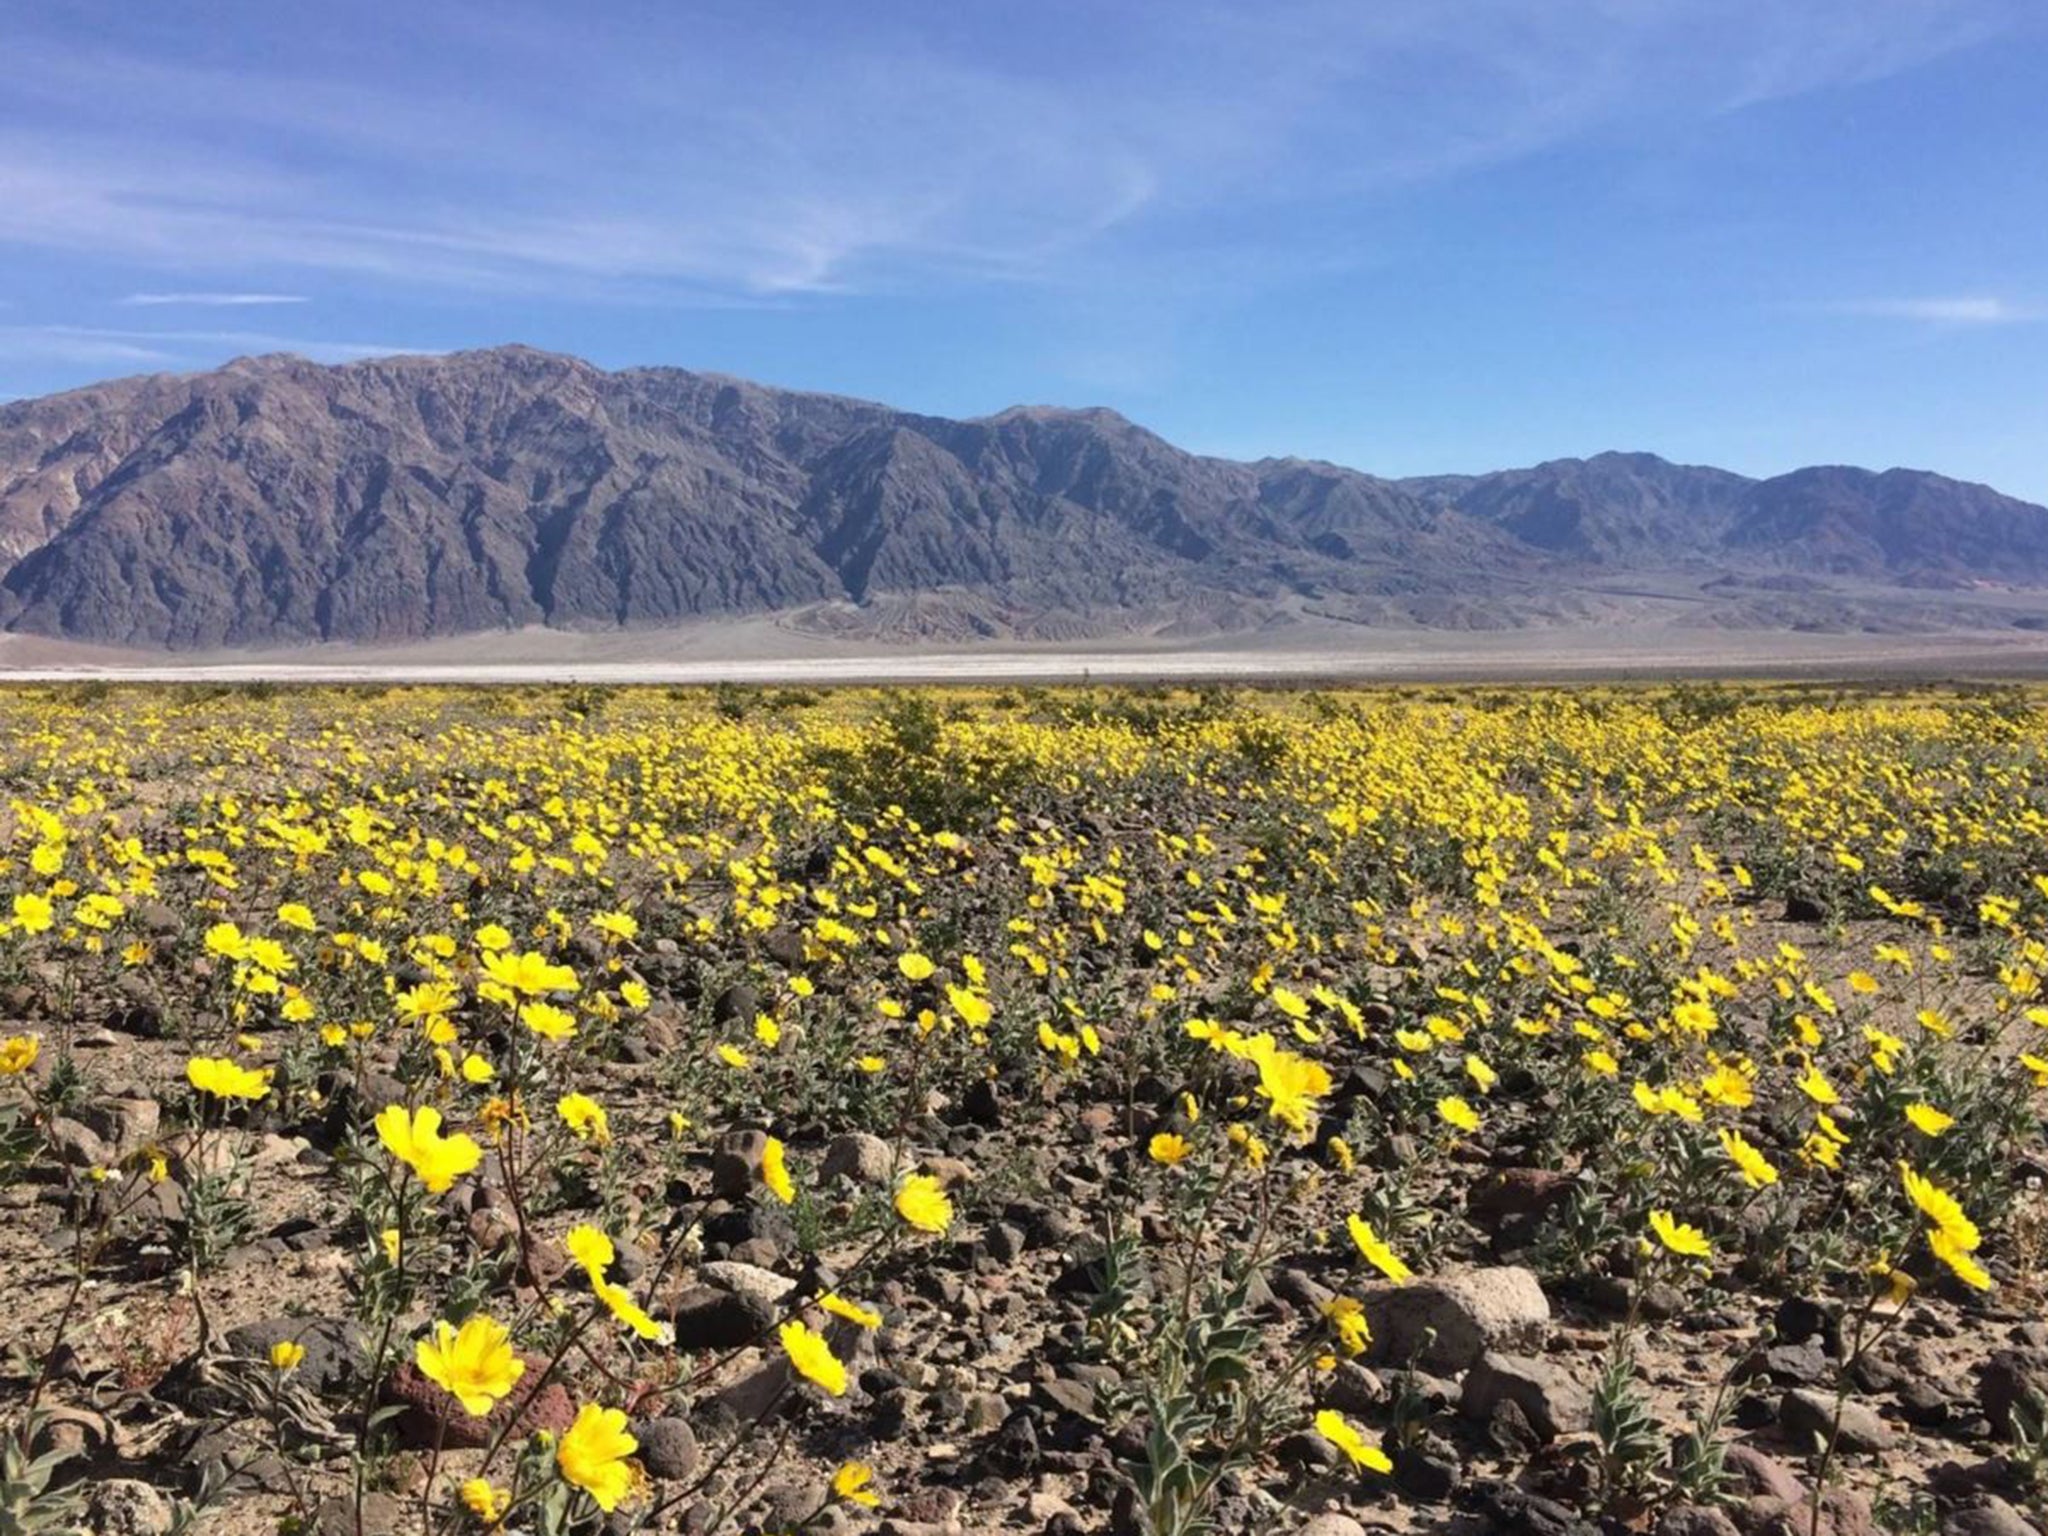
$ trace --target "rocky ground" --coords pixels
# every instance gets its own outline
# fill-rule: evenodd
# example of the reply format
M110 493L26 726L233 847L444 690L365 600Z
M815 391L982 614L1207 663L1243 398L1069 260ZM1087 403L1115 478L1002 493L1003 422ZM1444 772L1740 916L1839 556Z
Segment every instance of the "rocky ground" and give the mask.
M1163 1084L1135 1106L1046 1095L1000 1077L940 1111L943 1130L914 1151L953 1190L962 1216L948 1240L870 1281L883 1328L837 1331L856 1381L844 1399L801 1398L759 1427L761 1407L790 1385L770 1332L795 1292L829 1289L854 1253L804 1254L788 1213L759 1183L760 1130L732 1131L670 1179L635 1184L634 1202L659 1238L690 1232L653 1293L689 1382L635 1381L644 1406L634 1425L653 1498L699 1482L714 1455L725 1465L672 1512L678 1530L705 1530L720 1516L756 1531L869 1529L909 1536L971 1531L1137 1532L1122 1465L1142 1453L1141 1428L1114 1410L1118 1373L1089 1342L1088 1315L1102 1284L1100 1214L1127 1210L1172 1247L1167 1205L1122 1198L1144 1171L1146 1140L1175 1113ZM1466 1214L1478 1246L1438 1274L1360 1288L1375 1339L1364 1359L1335 1361L1316 1399L1362 1420L1384 1421L1398 1396L1412 1421L1386 1475L1359 1472L1313 1432L1288 1433L1266 1463L1227 1479L1217 1530L1534 1532L1649 1530L1683 1536L1809 1531L1814 1444L1829 1434L1844 1351L1839 1303L1664 1288L1638 1300L1613 1277L1537 1276L1520 1244L1574 1186L1555 1170L1507 1165L1475 1179ZM226 1487L195 1528L230 1533L299 1527L351 1536L357 1527L349 1464L296 1431L287 1457L234 1390L195 1368L196 1307L145 1237L181 1198L175 1175L131 1211L138 1237L110 1278L92 1283L83 1326L56 1358L36 1450L67 1450L88 1491L83 1530L124 1536L170 1531L174 1496ZM2048 1326L2035 1311L1925 1299L1855 1368L1821 1532L1937 1530L1967 1536L2039 1531L2041 1484L2010 1435L2012 1406L2048 1389ZM330 1128L286 1124L251 1134L257 1229L225 1254L206 1311L229 1356L260 1362L280 1339L306 1346L298 1384L329 1405L361 1395L369 1341L347 1307L357 1241L334 1194ZM1652 1415L1664 1427L1695 1423L1724 1379L1732 1383L1723 1499L1590 1514L1598 1479L1592 1388L1633 1300L1647 1323L1638 1357ZM560 1382L514 1398L483 1427L401 1361L378 1391L405 1411L367 1502L366 1531L409 1530L428 1455L439 1442L444 1471L465 1472L512 1409L524 1429L564 1430L576 1405ZM180 1060L177 1049L108 1028L79 1041L98 1088L54 1138L80 1164L104 1166L157 1137L162 1113L147 1088ZM10 1189L0 1247L11 1304L1 1328L19 1363L32 1358L62 1296L76 1239L54 1181ZM1261 1368L1279 1370L1288 1338L1352 1281L1353 1264L1329 1249L1278 1253L1248 1301L1272 1342ZM847 1210L887 1188L898 1154L881 1136L852 1132L789 1143L817 1172L819 1198ZM451 1218L480 1253L517 1245L504 1192L486 1170L444 1197ZM820 1503L822 1480L848 1458L870 1463L885 1494L877 1512ZM536 1241L518 1279L521 1294L575 1295L567 1261ZM651 1061L614 1067L615 1114L654 1084ZM628 1245L621 1273L640 1282L663 1255ZM1222 1234L1242 1242L1257 1218L1249 1202Z
M1335 714L1284 701L991 726L792 702L792 726L664 698L358 698L317 712L294 695L21 705L0 929L0 1435L0 1530L384 1536L487 1530L464 1486L519 1490L507 1530L729 1533L1653 1533L1680 1536L2039 1532L2048 1503L2048 1221L2036 1028L2048 885L2034 880L2041 712L2012 699L1803 703L1455 696ZM524 1370L474 1412L429 1377L415 1348L438 1319L504 1322ZM593 1404L622 1411L634 1441L629 1494L600 1511L560 1458ZM441 1190L385 1136L384 1114L434 1105L480 1152ZM847 1371L842 1392L797 1369L784 1325L805 1321ZM1910 839L1968 825L1970 889ZM930 821L860 795L875 782L922 795ZM206 1061L256 1075L247 1092L204 1086ZM572 1250L589 1227L617 1245L595 1272ZM924 1179L950 1204L918 1220L904 1193ZM1912 1196L1908 1159L1955 1198ZM1746 1186L1729 1137L1772 1171ZM604 1284L650 1317L637 1333Z

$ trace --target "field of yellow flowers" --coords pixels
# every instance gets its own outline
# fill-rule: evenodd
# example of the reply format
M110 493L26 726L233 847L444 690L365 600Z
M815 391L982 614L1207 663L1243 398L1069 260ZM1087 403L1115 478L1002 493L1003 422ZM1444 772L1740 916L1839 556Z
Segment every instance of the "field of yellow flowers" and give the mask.
M0 1347L0 1532L842 1533L1661 1532L1670 1536L2035 1530L2047 1505L2048 694L1780 687L1380 692L115 689L89 685L0 693Z

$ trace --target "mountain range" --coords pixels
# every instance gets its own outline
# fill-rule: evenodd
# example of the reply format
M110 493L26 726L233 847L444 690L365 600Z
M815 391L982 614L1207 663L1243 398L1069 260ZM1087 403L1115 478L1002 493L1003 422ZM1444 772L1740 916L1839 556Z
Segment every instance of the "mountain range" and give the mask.
M287 354L244 359L203 374L130 378L0 407L0 624L19 632L131 647L186 650L414 640L534 626L586 631L765 613L818 633L910 639L1196 636L1314 621L1465 628L1598 622L1633 603L1661 602L1699 625L1750 628L2042 625L1998 597L2048 586L2048 509L1922 470L1813 467L1762 480L1630 452L1486 474L1390 479L1307 459L1232 461L1185 452L1110 410L1022 407L961 421L665 367L607 372L574 358L514 347L323 366Z

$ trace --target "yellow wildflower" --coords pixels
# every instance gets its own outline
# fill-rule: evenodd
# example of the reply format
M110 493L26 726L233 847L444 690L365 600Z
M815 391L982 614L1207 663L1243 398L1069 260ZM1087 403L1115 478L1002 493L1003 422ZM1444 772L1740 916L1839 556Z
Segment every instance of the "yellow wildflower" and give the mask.
M897 1212L910 1225L918 1230L934 1234L944 1232L951 1222L954 1214L952 1204L935 1177L925 1174L912 1174L905 1179L896 1194L894 1202Z
M219 1098L262 1099L269 1091L274 1069L246 1069L226 1058L192 1058L187 1065L187 1079L199 1091Z
M497 1401L509 1393L525 1371L525 1365L513 1347L510 1333L488 1316L478 1315L466 1319L459 1330L446 1320L436 1321L430 1337L419 1340L415 1353L416 1364L423 1375L457 1398L470 1416L487 1416Z
M1354 1213L1346 1218L1347 1230L1362 1256L1389 1280L1397 1284L1402 1283L1412 1277L1412 1271L1375 1232L1371 1224L1358 1214Z
M780 1341L793 1367L802 1375L836 1398L847 1391L848 1378L845 1367L837 1358L824 1338L800 1321L792 1320L783 1324L779 1330Z
M873 1479L873 1468L859 1462L847 1462L836 1471L831 1481L834 1497L866 1507L874 1507L880 1504L880 1497L870 1486Z
M1705 1234L1693 1226L1679 1221L1667 1210L1657 1209L1650 1212L1650 1224L1659 1241L1670 1251L1683 1257L1704 1258L1712 1256L1712 1246Z
M795 1196L795 1188L786 1164L784 1144L778 1138L768 1137L763 1150L761 1172L764 1185L784 1204L793 1203Z
M638 1441L627 1431L627 1416L622 1410L585 1403L556 1445L556 1464L565 1480L588 1493L601 1510L610 1514L633 1487L634 1473L627 1460L638 1448Z
M1176 1165L1185 1159L1192 1150L1192 1144L1179 1134L1168 1132L1160 1132L1152 1136L1148 1145L1148 1154L1153 1161L1168 1166Z
M1325 1409L1317 1412L1313 1421L1316 1431L1340 1450L1357 1466L1383 1474L1392 1472L1392 1462L1380 1447L1367 1442L1356 1428L1342 1415L1334 1410Z
M468 1134L441 1135L441 1112L429 1105L410 1112L402 1105L393 1104L381 1111L374 1121L381 1143L396 1158L408 1166L430 1193L445 1193L456 1179L474 1170L481 1163L481 1148Z

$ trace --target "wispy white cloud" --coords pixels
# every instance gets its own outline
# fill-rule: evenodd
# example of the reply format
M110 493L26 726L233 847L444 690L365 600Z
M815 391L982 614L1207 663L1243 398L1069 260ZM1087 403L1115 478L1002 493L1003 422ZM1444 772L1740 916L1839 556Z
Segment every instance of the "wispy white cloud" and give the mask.
M117 338L75 333L63 328L0 326L0 359L63 363L99 367L142 367L175 361L175 354Z
M1772 7L1775 13L1758 29L1735 74L1723 105L1727 111L1801 95L1815 90L1882 79L1959 50L1988 42L2029 19L2023 4L1969 0L1802 0L1797 4Z
M1704 116L1904 70L2013 26L2031 0L1412 0L1277 0L1253 9L1233 0L1043 0L1030 35L997 52L984 29L943 30L882 11L791 25L699 7L575 18L533 0L427 6L379 31L265 47L283 12L229 2L249 57L196 60L132 34L122 50L26 28L10 39L14 110L0 109L0 243L120 257L204 281L235 274L219 303L291 298L242 283L296 284L315 271L377 283L454 285L582 297L629 293L688 303L746 302L947 282L1059 282L1110 256L1171 282L1193 265L1220 282L1329 256L1275 235L1290 205L1356 197L1526 156L1606 125L1675 114ZM1261 259L1189 248L1186 222L1227 217ZM199 303L204 287L133 297ZM287 72L267 60L323 59L319 71ZM290 27L320 27L294 7Z
M287 336L264 332L200 329L132 329L46 324L0 326L0 357L100 364L169 364L216 361L223 351L243 353L294 353L320 362L344 362L379 356L424 352L420 347Z
M139 292L126 295L117 302L125 306L258 307L310 303L309 296L291 294L255 292Z
M2020 305L1995 296L1947 296L1850 302L1829 306L1839 313L1953 326L1995 326L2032 323L2048 320L2048 308Z

